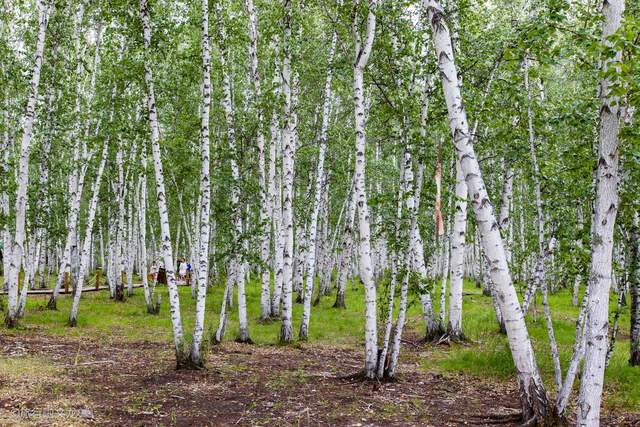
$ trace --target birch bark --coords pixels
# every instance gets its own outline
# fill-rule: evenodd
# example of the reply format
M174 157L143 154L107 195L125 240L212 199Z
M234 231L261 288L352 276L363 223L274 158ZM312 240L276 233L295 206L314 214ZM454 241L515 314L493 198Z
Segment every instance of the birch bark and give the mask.
M398 190L398 196L395 221L395 244L392 249L391 262L391 274L389 288L389 295L387 305L387 318L385 323L382 344L379 353L377 372L378 379L384 377L387 362L387 358L393 323L393 315L395 299L395 294L398 276L404 273L406 278L408 273L407 271L400 272L399 255L402 251L401 243L403 214L404 211L403 206L405 202L405 194L407 189L406 176L405 171L411 160L408 150L405 150L404 157L400 164L400 176Z
M88 153L86 146L86 142L89 136L89 122L85 123L84 137L82 133L81 108L82 83L84 68L83 64L85 48L81 43L82 31L82 22L84 14L84 2L80 2L75 19L75 25L74 40L77 64L76 69L76 88L75 111L76 122L73 131L73 167L69 179L69 189L70 201L67 219L68 231L56 282L52 295L47 305L48 309L56 309L57 298L63 281L65 271L71 274L75 281L79 268L78 262L80 258L78 254L79 246L78 225L85 176L90 159L93 155L93 151ZM95 91L95 81L100 55L101 25L99 23L96 33L96 49L94 55L94 64L91 76L91 84L89 92L88 104L90 105ZM100 126L99 118L93 133L96 135ZM117 55L121 56L122 47Z
M509 229L511 220L510 219L510 213L513 196L513 181L514 173L512 167L503 161L504 165L503 184L499 217L499 222L498 224L504 236L507 236ZM508 239L504 238L505 244L505 249L507 253L507 258L508 264L511 260L511 251L508 243Z
M311 307L311 303L316 273L316 252L318 220L321 199L324 181L324 167L325 153L327 146L327 136L329 123L331 103L332 96L331 91L333 60L335 52L337 40L337 32L333 31L332 38L329 54L328 67L325 83L322 122L320 136L318 160L316 174L314 201L314 205L310 222L308 243L309 247L307 265L307 271L304 290L304 304L299 336L302 341L308 339L308 331Z
M581 235L584 227L584 216L580 205L577 210L578 230L579 235L575 242L575 247L577 252L581 253L583 249L583 244ZM574 279L573 291L572 296L572 303L573 307L578 305L578 301L580 289L580 286L582 282L582 274L578 271ZM573 258L574 264L578 263L574 255Z
M522 305L524 312L527 313L531 300L535 298L536 290L546 285L542 282L546 282L545 271L546 252L544 246L545 239L544 230L544 218L541 188L540 170L537 158L535 142L536 139L533 127L532 97L531 95L529 77L529 58L528 53L525 56L523 65L524 71L524 83L528 101L527 110L528 124L529 142L535 189L536 217L536 222L538 237L538 259L534 273L534 280L529 286Z
M269 260L270 238L267 227L270 218L269 201L269 188L267 184L265 165L265 145L263 115L262 109L259 104L261 99L261 82L258 67L258 47L257 19L254 7L253 0L246 0L246 5L249 21L249 33L250 39L249 52L251 71L251 76L254 86L254 106L256 110L258 121L257 145L258 149L258 172L260 191L259 237L261 246L260 257L261 264L260 268L261 288L261 306L260 319L265 320L271 315L269 306L271 273L268 264Z
M167 277L167 284L169 295L170 312L172 323L177 365L178 368L182 368L186 362L182 322L181 318L179 296L175 276L169 224L169 219L164 181L164 177L159 140L159 134L153 76L148 57L150 48L151 32L149 13L146 0L140 0L140 12L143 25L144 47L145 53L144 72L147 89L147 104L151 135L151 144L156 182L156 194L161 228L162 254Z
M284 236L283 265L282 300L280 342L287 343L293 341L292 320L293 240L293 184L295 144L293 123L291 83L291 0L284 0L284 27L282 77L282 89L284 96L284 118L285 124L283 140L283 190L282 227Z
M398 365L398 361L401 345L402 334L405 322L406 314L409 279L409 266L411 262L411 252L404 254L402 261L402 268L404 275L401 286L400 301L391 355L387 372L388 377L393 378ZM404 182L406 194L406 206L411 222L413 222L417 216L416 192L414 186L411 152L407 149L404 155ZM398 233L398 237L403 237ZM396 268L400 268L399 264Z
M456 161L455 210L453 231L451 235L451 257L449 309L448 334L454 339L460 339L463 337L462 323L462 294L464 270L464 262L465 240L467 220L467 201L468 193L464 175L459 161Z
M354 172L351 187L347 196L348 202L347 212L341 245L341 252L336 281L337 291L336 296L336 300L333 306L335 308L346 308L345 299L346 285L348 277L348 273L351 256L353 237L353 230L355 223L356 204L355 183L356 176Z
M24 258L25 273L22 285L17 312L17 318L23 318L26 305L27 295L29 287L29 283L32 281L35 274L37 265L36 260L36 255L40 249L41 242L37 240L35 235L31 235L30 239L29 239Z
M209 40L209 0L202 0L201 4L202 10L202 30L201 41L202 51L203 81L201 123L201 145L200 150L201 160L200 183L200 221L198 257L198 284L196 302L196 310L193 337L190 352L191 363L197 367L205 366L201 351L202 338L204 331L205 311L209 264L210 212L210 196L211 192L210 171L210 144L209 117L211 101L211 60Z
M147 271L148 264L147 255L146 221L147 213L147 167L148 163L147 156L147 149L144 143L141 149L141 170L140 183L138 219L140 247L140 262L141 268L140 275L141 275L146 306L148 314L158 314L159 310L159 306L154 306L153 301L154 296L149 287Z
M7 272L8 288L8 303L5 324L9 327L16 327L18 320L18 280L24 252L25 224L27 205L27 194L29 179L29 158L35 111L43 59L46 31L49 17L54 3L50 0L46 3L41 0L38 4L38 33L34 58L34 63L26 109L23 121L23 131L20 149L19 171L17 182L15 215L16 217L15 232L10 253L10 261Z
M49 176L49 153L51 150L51 141L57 125L57 103L56 95L61 93L54 90L55 77L56 71L54 66L54 76L51 80L51 85L48 96L47 115L46 120L48 127L43 143L41 164L40 165L39 198L41 205L38 210L43 222L46 221L47 217L50 213ZM38 263L37 272L39 272L39 287L42 289L48 287L44 280L44 274L46 258L48 234L46 227L40 226L37 231L37 241L42 244L39 247L40 254L36 254L36 261ZM54 54L58 51L54 47Z
M609 92L612 82L605 76L600 82L599 93L601 102L596 184L592 227L591 260L589 286L590 290L586 326L586 349L577 410L577 426L598 426L600 422L600 411L608 337L608 311L612 269L613 237L618 205L618 150L621 110L619 98ZM602 11L604 18L602 29L602 42L610 47L609 37L619 29L625 6L625 0L608 0L603 3ZM604 73L611 67L611 60L603 60L601 67ZM621 60L622 52L617 52L615 60Z
M102 152L101 158L95 180L92 189L92 196L89 204L86 230L81 255L80 268L77 286L74 292L72 305L68 321L69 326L73 327L77 325L77 318L80 299L82 293L84 281L90 267L89 262L89 257L91 245L94 221L96 213L99 194L102 181L102 177L107 159L108 149L108 140L104 145Z
M356 56L354 64L354 77L353 84L355 111L356 162L355 167L355 192L359 223L359 273L365 289L365 354L364 375L369 378L375 378L377 371L377 358L378 354L377 336L376 289L373 279L373 270L371 252L370 219L367 201L365 178L366 164L366 128L364 86L364 72L372 50L375 35L377 0L369 0L365 41L361 41L355 20L353 26L353 32L356 43Z
M270 149L270 167L269 172L271 188L270 186L272 215L273 243L273 273L274 279L273 292L273 296L271 300L271 314L272 318L277 318L280 313L282 295L283 271L284 234L282 224L282 171L278 161L282 156L283 133L279 126L277 114L273 113L271 118L270 129L271 142ZM282 76L279 58L276 56L273 84L275 96L279 98L282 84Z
M473 146L470 142L470 133L459 85L449 31L441 5L436 0L424 0L423 3L428 13L428 18L432 28L434 44L454 143L465 179L481 236L481 240L490 264L491 277L498 293L501 312L504 317L510 346L517 373L524 419L543 421L552 415L548 396L540 375L520 305L513 285L499 228L487 192Z
M231 263L235 265L235 283L237 287L239 328L237 340L241 342L250 342L246 310L245 279L241 271L242 257L238 253L242 247L240 240L242 235L242 221L240 209L240 179L237 159L236 134L234 122L234 112L232 96L232 84L227 67L227 49L225 28L222 15L221 4L218 3L216 11L219 20L220 42L220 48L222 52L220 56L223 74L224 92L222 103L227 126L227 135L231 153L231 166L232 178L231 201L233 213L234 242L233 247L234 252Z
M8 110L9 106L7 101L3 115L3 123L4 127L2 147L2 162L0 166L0 170L4 176L9 176L9 157L11 141L9 135L9 118ZM12 252L12 243L13 237L7 220L4 225L2 232L3 252L3 272L8 278L9 266L13 259ZM0 195L0 213L4 218L8 218L10 214L10 202L8 193L4 190ZM8 280L4 280L3 287L3 291L8 291Z
M630 325L630 355L629 364L632 366L640 366L640 245L640 232L638 229L638 224L639 220L637 211L634 216L634 222L631 237L630 282L630 295L631 299L630 310L631 314Z

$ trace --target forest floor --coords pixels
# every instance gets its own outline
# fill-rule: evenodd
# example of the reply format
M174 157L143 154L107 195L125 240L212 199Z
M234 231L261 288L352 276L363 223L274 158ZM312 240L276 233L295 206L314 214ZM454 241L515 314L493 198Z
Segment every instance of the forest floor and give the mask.
M469 343L436 346L419 340L420 318L416 304L411 306L407 337L404 341L398 381L387 383L361 381L353 376L362 366L361 293L351 288L346 310L331 309L332 299L328 297L312 311L310 341L289 346L276 346L278 322L265 324L251 323L253 345L233 343L234 319L229 322L227 341L210 349L205 370L176 372L166 305L159 316L146 315L140 291L124 303L111 302L105 293L86 294L81 306L79 327L71 329L64 325L69 298L59 300L59 311L43 310L44 298L30 300L21 328L14 330L0 329L0 425L164 425L168 426L207 425L342 425L346 426L393 425L449 426L454 425L518 425L520 415L514 378L503 338L495 333L490 316L474 318L489 303L469 285L465 299L471 319L468 324ZM608 376L604 425L640 426L640 412L632 390L638 388L637 371L624 371L615 355ZM192 303L188 289L182 288L183 317L187 332L192 324ZM257 317L258 291L249 288L250 316ZM211 304L207 309L208 331L216 326L218 309ZM214 287L211 301L219 302L219 290ZM541 363L543 375L547 376L546 363ZM485 335L482 322L487 322Z

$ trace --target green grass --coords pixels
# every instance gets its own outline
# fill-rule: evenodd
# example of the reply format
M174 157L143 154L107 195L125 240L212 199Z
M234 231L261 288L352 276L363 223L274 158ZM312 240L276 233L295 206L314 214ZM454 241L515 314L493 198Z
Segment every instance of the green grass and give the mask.
M161 315L154 316L146 313L142 289L135 289L134 295L121 304L110 300L107 291L83 294L76 328L66 327L71 299L67 296L60 296L57 311L44 310L48 296L29 296L25 318L21 322L21 329L14 330L0 329L3 334L23 334L33 328L62 336L82 337L87 336L106 340L121 339L139 341L171 342L172 338L166 287L158 287L162 300ZM421 362L424 369L444 372L461 372L471 375L499 380L512 380L516 375L505 335L498 333L490 298L483 295L471 282L465 282L465 294L463 304L463 327L468 343L431 348ZM347 309L341 310L332 308L335 296L324 297L318 307L312 307L309 337L310 343L344 346L360 349L363 344L364 298L362 288L350 284L347 289L346 298ZM629 312L626 306L621 317L619 335L614 354L606 373L606 404L612 408L623 408L628 411L640 411L640 368L628 367L629 333ZM555 329L563 368L567 367L571 354L578 308L572 306L569 290L563 290L550 297ZM247 302L251 339L258 345L277 344L280 322L258 323L260 294L259 283L253 282L247 286ZM529 314L527 321L541 371L549 389L553 389L553 365L541 303L537 302L539 314L535 318ZM206 312L206 332L211 335L217 327L223 288L220 283L209 288ZM189 340L193 327L195 303L187 287L179 287L184 333ZM407 328L422 335L421 309L415 294L410 299ZM237 332L237 311L235 307L229 313L226 340L233 340ZM302 306L294 303L294 331L297 336ZM438 310L439 288L432 297ZM384 298L383 288L379 287L379 297ZM612 295L611 308L613 312L616 304Z
M455 344L449 349L436 349L430 358L423 359L423 366L445 372L463 372L481 377L489 376L500 379L513 379L516 373L510 353L506 336L497 333L497 325L490 298L479 295L465 295L463 301L463 325L465 336L471 341L471 345L461 345ZM628 363L629 353L629 306L623 308L619 323L620 327L613 355L606 372L605 385L607 390L606 403L613 408L622 408L633 411L640 411L640 368L630 367ZM580 308L571 305L571 294L569 290L563 289L549 297L553 320L555 336L558 343L560 357L564 375L572 354L575 331L575 323ZM554 368L540 295L537 301L537 314L530 313L527 317L528 330L534 346L538 363L548 389L554 389ZM465 293L481 293L472 282L465 282ZM610 303L611 320L617 304L617 295L612 295ZM439 300L439 291L434 299Z
M78 325L75 329L67 327L66 323L70 308L71 300L68 295L61 296L58 301L58 311L51 311L43 309L50 296L29 295L25 317L20 324L27 326L39 326L51 333L68 336L100 335L107 339L111 334L134 341L143 340L163 342L172 341L172 332L169 314L167 288L160 285L157 289L162 299L161 313L157 316L147 314L142 288L134 289L134 295L121 304L109 299L109 295L107 291L83 293L78 316ZM362 313L363 290L349 286L346 296L347 309L341 310L332 309L335 296L324 297L319 305L312 308L309 336L309 341L337 345L356 345L362 334L364 321ZM260 289L258 283L252 283L247 286L247 306L251 339L258 344L272 344L277 342L280 329L280 322L258 323L259 311ZM209 288L206 309L206 330L212 334L217 327L223 290L223 285L217 284ZM190 339L194 321L195 301L191 297L189 287L179 287L182 319L186 337ZM234 339L237 332L237 310L235 306L229 312L226 339ZM297 336L302 309L302 304L294 304L294 331ZM6 333L15 333L5 329L1 330ZM417 313L417 307L412 309Z

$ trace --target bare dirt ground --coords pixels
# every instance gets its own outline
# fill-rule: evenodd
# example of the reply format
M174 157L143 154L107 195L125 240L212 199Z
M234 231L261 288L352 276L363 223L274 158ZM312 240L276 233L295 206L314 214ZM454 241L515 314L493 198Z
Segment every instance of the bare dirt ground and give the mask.
M485 380L459 375L443 375L425 372L417 366L422 350L420 344L407 346L399 381L392 383L365 382L349 377L360 368L362 354L352 349L307 344L297 347L260 346L229 342L213 348L208 356L207 369L200 371L175 371L172 347L166 344L99 339L84 342L41 334L35 332L0 338L0 355L9 369L0 370L0 425L13 425L208 426L238 425L285 426L337 425L342 426L391 426L518 425L520 418L515 384ZM604 425L640 425L640 417L627 414L607 415Z

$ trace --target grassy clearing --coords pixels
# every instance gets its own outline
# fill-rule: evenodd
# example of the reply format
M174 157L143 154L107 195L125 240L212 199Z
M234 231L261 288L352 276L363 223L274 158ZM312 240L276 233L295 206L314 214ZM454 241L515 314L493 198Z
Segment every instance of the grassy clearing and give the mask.
M163 305L160 316L147 315L141 288L136 289L134 295L122 304L109 299L107 292L84 293L79 313L78 327L69 329L66 325L71 299L63 295L58 302L59 311L49 311L44 309L48 296L29 297L26 315L19 330L0 329L3 334L22 334L34 329L62 336L82 337L87 336L110 341L116 340L172 342L166 287L157 289L162 296ZM506 380L514 379L515 372L506 338L498 333L490 298L486 297L471 283L465 283L463 326L468 343L434 348L427 347L420 362L423 368L443 372L461 372L475 376ZM363 340L363 290L349 284L346 296L347 309L341 310L333 309L334 296L325 297L318 306L312 308L309 342L313 343L361 348ZM628 367L629 312L625 307L620 320L620 331L615 351L606 375L607 405L613 409L622 408L628 411L640 412L640 369ZM571 305L571 297L566 289L550 297L562 364L565 369L571 356L577 308ZM254 282L247 287L248 311L251 338L258 345L277 344L280 322L258 323L260 291L259 284ZM548 386L553 389L553 366L541 304L538 300L536 316L529 315L527 320L541 370ZM206 314L207 330L212 334L217 326L223 289L218 283L210 288ZM182 317L186 335L189 340L193 325L195 303L187 287L180 287ZM422 328L420 307L414 296L410 302L407 328L421 334ZM234 307L229 314L226 340L234 340L237 329L237 312ZM302 306L294 303L294 328L298 327ZM15 369L4 359L0 359L0 372ZM434 297L437 306L440 291L436 290ZM616 307L612 297L611 310Z

